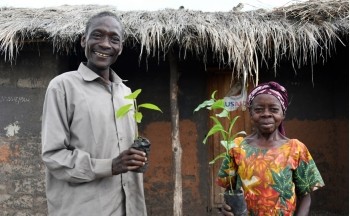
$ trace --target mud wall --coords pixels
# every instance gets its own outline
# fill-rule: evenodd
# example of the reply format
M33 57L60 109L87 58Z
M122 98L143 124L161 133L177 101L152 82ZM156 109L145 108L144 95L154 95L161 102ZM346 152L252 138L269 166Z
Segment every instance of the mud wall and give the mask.
M150 158L150 167L144 177L146 202L149 215L160 216L173 215L173 193L174 189L173 176L173 156L171 142L169 73L169 65L165 62L153 60L147 62L148 70L141 69L146 67L146 62L142 61L139 66L134 64L125 64L124 58L128 55L128 59L135 55L126 51L125 56L118 60L122 64L117 64L116 70L120 71L120 76L128 80L128 85L133 89L142 88L142 96L139 103L144 102L153 102L160 106L163 111L163 114L145 111L144 116L144 122L140 125L140 129L144 135L150 139L152 143ZM206 84L207 80L203 65L198 62L196 63L185 61L181 61L179 69L179 83L180 135L180 141L183 152L182 161L183 215L206 215L209 210L209 192L208 173L209 173L207 156L208 148L201 143L207 129L207 115L194 115L193 111L196 107L206 97Z
M36 44L32 44L18 54L18 58L16 62L11 63L3 61L3 55L0 61L0 174L0 215L46 215L46 204L44 174L44 167L40 157L41 147L40 140L42 104L47 84L60 70L65 70L64 65L65 57L53 54L51 47Z
M42 104L47 84L56 74L75 69L83 58L81 52L69 57L53 53L50 45L37 44L24 47L14 64L0 62L0 215L46 215L47 210L45 194L44 167L40 157L41 146L40 141L40 123ZM324 65L319 65L314 68L314 84L310 73L311 69L307 66L298 70L297 75L290 66L282 64L277 77L270 71L261 72L260 80L276 80L285 85L289 91L291 102L285 123L288 136L299 139L308 146L317 164L326 183L326 187L313 193L312 212L320 211L343 215L348 214L349 203L348 192L348 164L349 126L348 121L349 99L348 90L349 84L348 69L340 69L348 64L348 49L344 48L339 51L339 55ZM150 139L152 143L149 169L145 175L145 190L148 213L155 216L172 215L174 186L173 181L170 123L169 65L164 61L155 59L139 62L138 50L125 50L114 68L122 78L128 80L127 85L134 89L143 88L142 97L139 102L154 102L162 108L163 114L146 111L140 130L142 134ZM208 146L201 143L207 131L208 118L205 113L193 115L194 108L207 97L207 73L199 60L189 58L185 61L181 61L179 82L180 138L183 151L182 166L183 188L183 215L217 215L217 210L210 205L211 195L209 191L212 183L209 176L208 155Z

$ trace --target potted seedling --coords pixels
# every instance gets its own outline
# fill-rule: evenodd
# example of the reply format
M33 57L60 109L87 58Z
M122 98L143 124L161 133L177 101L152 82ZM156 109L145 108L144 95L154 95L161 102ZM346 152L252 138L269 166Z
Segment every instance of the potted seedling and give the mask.
M136 99L141 92L143 90L139 89L138 89L136 90L130 94L124 97L126 99L130 99L131 103L121 106L115 113L117 118L119 118L125 116L129 111L133 110L133 107L135 109L134 114L135 125L136 127L135 133L134 142L131 147L145 152L146 154L147 159L148 157L150 152L150 148L151 144L149 140L141 136L139 136L138 128L138 124L141 123L142 119L143 119L143 115L140 110L142 108L158 111L162 112L162 110L157 106L151 103L143 103L138 105ZM143 166L134 171L137 172L145 172L148 167L148 161L150 160L147 160L144 166Z
M234 133L233 129L236 122L239 117L238 115L233 117L231 117L230 113L225 107L224 99L216 99L215 95L217 91L214 91L211 96L210 100L206 100L197 107L193 112L196 112L202 109L207 109L212 111L213 113L210 117L214 122L214 124L205 137L202 143L206 144L209 137L213 135L218 133L221 139L220 144L224 147L225 151L214 157L215 158L208 163L213 164L220 159L227 160L229 165L233 164L232 158L229 154L229 150L234 147L237 147L235 143L234 144L234 139L239 136L244 136L246 135L245 131ZM225 204L226 203L231 206L232 213L236 216L243 215L247 215L247 208L242 189L237 189L235 184L234 186L232 182L238 182L236 181L232 181L232 178L236 178L236 174L232 173L227 173L229 180L230 184L224 193ZM228 122L228 126L225 128L223 121L225 118Z

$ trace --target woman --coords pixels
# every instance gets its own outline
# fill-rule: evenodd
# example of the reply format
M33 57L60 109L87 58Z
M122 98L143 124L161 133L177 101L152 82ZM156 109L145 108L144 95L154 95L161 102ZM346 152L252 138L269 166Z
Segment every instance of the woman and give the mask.
M250 115L254 128L254 132L245 138L239 138L235 139L236 146L229 151L234 163L229 165L225 159L218 174L217 184L225 188L230 185L229 180L234 181L236 188L243 188L248 209L249 215L282 215L286 216L293 215L308 215L309 210L311 203L311 197L309 193L325 185L322 178L307 148L303 143L296 139L290 139L286 137L282 122L284 120L288 103L288 97L286 89L282 86L275 82L271 82L258 85L248 96L248 103ZM230 207L226 204L223 204L222 214L227 216L234 215L230 212ZM230 177L227 173L234 173L234 178Z

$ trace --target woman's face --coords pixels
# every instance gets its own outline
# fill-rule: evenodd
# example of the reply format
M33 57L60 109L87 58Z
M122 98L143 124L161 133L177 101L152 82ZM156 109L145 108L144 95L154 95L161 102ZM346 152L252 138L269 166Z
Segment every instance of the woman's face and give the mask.
M251 105L250 110L251 119L255 128L259 133L264 134L270 134L277 130L279 126L282 122L284 120L285 116L283 112L281 104L277 98L271 95L267 94L260 94L254 98Z

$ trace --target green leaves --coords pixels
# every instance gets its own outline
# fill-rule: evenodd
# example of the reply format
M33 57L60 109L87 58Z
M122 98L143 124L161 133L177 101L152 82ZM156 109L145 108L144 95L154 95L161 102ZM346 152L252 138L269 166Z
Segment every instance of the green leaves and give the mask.
M134 118L137 123L141 123L143 116L141 112L135 112L134 114Z
M199 105L198 106L194 111L195 112L200 110L201 109L205 108L209 109L211 107L214 102L214 101L212 98L211 100L207 100L202 103Z
M124 97L126 99L136 99L139 94L140 94L142 90L140 89L135 90L132 94L131 92L131 94Z
M236 133L233 133L234 126L240 116L236 116L231 118L230 112L225 108L225 104L224 99L217 99L215 98L217 91L215 91L211 94L211 98L208 100L206 100L200 104L195 108L194 112L204 109L211 110L214 114L209 117L214 123L212 127L206 135L203 141L204 144L207 143L209 137L219 133L221 140L220 144L224 147L226 151L217 155L214 159L209 162L209 164L214 164L217 160L222 159L230 162L232 159L229 154L229 150L235 146L234 139L241 135L246 135L246 131L240 131ZM223 118L228 120L229 123L227 129L225 124L223 124L222 120Z
M220 109L226 110L225 109L224 105L224 101L223 99L219 99L217 100L211 105L211 109L215 110Z
M139 112L140 108L144 108L152 110L155 110L161 112L163 111L157 106L153 104L149 103L143 103L145 104L141 104L136 107L137 108L135 112L135 116L134 116L137 123L141 123L143 116L141 112L140 111Z
M237 136L242 135L246 135L245 131L241 131L235 134L232 134L232 131L235 124L239 116L236 116L232 119L231 120L230 113L225 107L225 104L224 99L217 99L215 98L216 94L217 91L215 91L211 94L211 98L208 100L206 100L197 106L194 111L195 112L205 108L206 109L211 110L216 113L215 114L209 117L214 121L214 124L207 134L203 141L204 145L206 143L209 137L217 133L220 133L222 140L228 141L226 142L229 143L234 140ZM228 119L229 123L229 127L228 128L224 128L223 124L221 123L220 118L224 118Z
M222 159L227 157L225 152L223 153L222 153L217 156L211 161L210 160L209 164L214 164L218 159Z
M214 91L211 96L211 99L207 100L206 100L197 106L197 108L193 111L195 112L200 110L201 109L205 108L209 110L213 110L222 109L224 111L225 109L224 104L224 100L222 99L217 99L216 100L215 95L217 91Z
M226 138L226 132L223 126L219 120L215 117L212 116L209 118L213 119L213 120L215 123L211 129L209 131L203 141L204 145L206 143L208 138L212 135L217 133L220 132L223 137Z
M136 103L136 99L141 92L142 90L140 89L138 89L123 98L128 99L133 100L133 101L135 105L135 109L134 118L137 123L141 123L143 116L144 115L140 112L140 108L148 109L162 112L162 111L159 107L154 104L150 103L145 103L138 105ZM130 111L133 109L133 104L128 104L121 106L116 112L116 117L119 118L124 116Z
M158 111L162 112L160 108L157 106L153 104L149 103L146 103L138 105L138 109L142 108L141 107L149 109Z
M116 117L118 118L123 116L127 114L127 112L128 112L130 111L133 104L127 104L119 108L116 112Z

